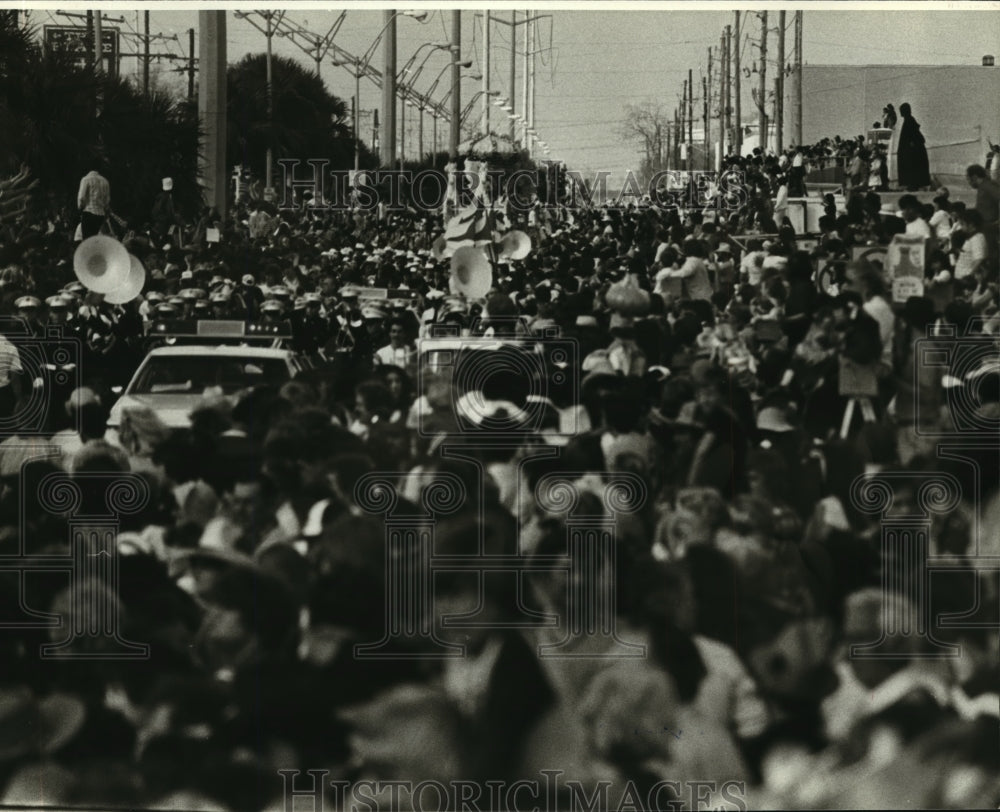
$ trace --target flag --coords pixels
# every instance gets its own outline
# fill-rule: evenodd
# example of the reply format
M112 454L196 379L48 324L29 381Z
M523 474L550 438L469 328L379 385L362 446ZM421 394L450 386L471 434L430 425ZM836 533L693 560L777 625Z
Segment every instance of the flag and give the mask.
M483 205L482 200L462 210L447 221L444 237L448 248L452 251L460 247L473 245L480 246L487 245L493 242L496 229L495 216L494 212Z

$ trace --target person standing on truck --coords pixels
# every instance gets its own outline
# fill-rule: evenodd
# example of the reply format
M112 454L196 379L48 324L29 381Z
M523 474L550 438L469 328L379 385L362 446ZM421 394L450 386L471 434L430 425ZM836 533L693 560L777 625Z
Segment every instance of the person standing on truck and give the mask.
M924 137L921 132L919 124L912 115L910 105L904 102L900 108L902 119L899 137L898 156L899 187L912 191L927 187L930 183L929 162Z

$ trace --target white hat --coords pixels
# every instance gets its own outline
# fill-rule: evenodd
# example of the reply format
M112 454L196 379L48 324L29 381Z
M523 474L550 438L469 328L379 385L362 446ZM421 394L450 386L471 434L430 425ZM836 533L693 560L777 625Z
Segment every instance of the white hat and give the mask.
M171 177L166 177L161 180L162 186L163 191L171 191L173 187L173 181Z
M757 429L764 431L779 433L794 431L794 427L789 421L784 411L778 407L770 406L762 409L758 415L756 421Z

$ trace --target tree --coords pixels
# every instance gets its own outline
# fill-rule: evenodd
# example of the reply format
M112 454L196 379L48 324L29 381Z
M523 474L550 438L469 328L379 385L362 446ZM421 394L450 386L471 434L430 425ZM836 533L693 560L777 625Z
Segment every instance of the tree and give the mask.
M268 145L272 148L274 161L284 158L301 160L328 159L331 169L345 170L354 166L354 145L349 113L344 102L330 93L320 78L291 59L272 56L272 83L273 115L269 121L267 110L266 54L251 54L228 68L227 164L247 166L256 176L263 176ZM367 149L362 145L362 168L375 166Z
M103 160L112 190L112 207L136 227L144 223L163 176L174 178L175 198L183 214L193 215L202 201L197 165L199 130L196 109L186 101L179 102L156 92L148 98L125 80L114 77L99 78L74 63L70 55L42 51L31 29L19 27L8 15L0 16L0 176L10 174L25 164L46 194L35 193L41 205L75 212L77 185L96 157ZM94 102L101 99L99 112Z
M643 159L640 172L646 180L666 166L666 147L670 122L661 105L646 103L641 105L625 105L625 117L621 126L620 135L624 140L641 143L643 151Z

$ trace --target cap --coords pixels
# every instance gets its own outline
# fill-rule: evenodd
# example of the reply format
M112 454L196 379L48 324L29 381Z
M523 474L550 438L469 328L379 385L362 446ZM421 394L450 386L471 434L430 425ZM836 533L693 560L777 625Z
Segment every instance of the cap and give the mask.
M65 296L57 295L48 297L45 301L46 305L51 309L67 308L69 305L71 300Z
M178 295L182 301L195 301L200 298L196 289L192 288L185 288L180 291Z
M241 283L246 286L251 286L255 284L255 280L253 276L249 274L244 274L241 279Z
M373 305L369 305L362 308L362 317L367 320L380 320L386 318L385 312L380 308Z
M31 295L19 297L15 302L15 307L18 309L36 309L41 307L41 301L37 298Z
M777 407L772 406L763 408L757 416L756 425L759 430L778 433L793 431L794 428L788 420L783 410Z
M283 305L278 300L267 300L261 307L261 312L283 312Z
M160 317L169 317L175 315L177 311L176 307L168 302L162 302L157 305L155 311L156 315Z
M284 286L273 286L268 291L268 297L273 298L286 299L290 300L292 296L290 289Z

